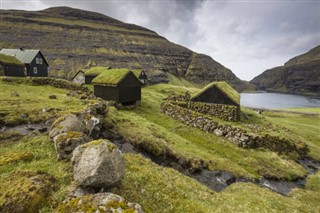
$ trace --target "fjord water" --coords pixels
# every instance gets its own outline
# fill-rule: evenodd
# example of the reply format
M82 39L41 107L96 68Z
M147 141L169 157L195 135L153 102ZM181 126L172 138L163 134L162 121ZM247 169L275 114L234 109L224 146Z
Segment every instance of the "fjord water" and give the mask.
M257 108L273 109L290 108L303 108L320 107L320 99L318 99L310 97L298 95L285 94L273 93L241 93L241 102L240 100L241 106L243 106Z

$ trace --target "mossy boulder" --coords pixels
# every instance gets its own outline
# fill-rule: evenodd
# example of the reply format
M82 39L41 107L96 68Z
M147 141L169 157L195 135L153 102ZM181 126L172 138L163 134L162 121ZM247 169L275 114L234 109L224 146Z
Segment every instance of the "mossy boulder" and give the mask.
M0 184L0 212L21 213L19 212L29 213L38 212L40 208L46 204L51 192L56 189L55 178L51 175L45 172L23 171L18 171L20 172L15 172L5 178L3 178Z
M73 175L75 180L78 181L81 186L96 187L106 188L111 187L115 185L121 181L125 173L125 163L123 157L121 153L116 146L107 140L96 140L79 146L74 150L72 159L71 160L73 164Z
M140 204L132 203L126 201L121 197L115 194L109 193L98 193L91 195L86 195L81 197L73 198L67 200L62 204L57 207L53 212L55 213L70 212L97 212L106 213L112 212L135 213L142 213L144 212Z
M70 132L60 134L54 137L53 141L54 141L55 148L57 152L57 157L59 160L66 159L71 159L73 150L78 146L82 144L86 143L91 140L90 137L85 134L81 132L74 131L70 131Z
M70 132L70 131L85 132L86 129L82 122L76 115L72 114L68 114L68 115L63 116L54 121L54 122L51 127L49 133L49 137L52 141L54 137L60 134Z

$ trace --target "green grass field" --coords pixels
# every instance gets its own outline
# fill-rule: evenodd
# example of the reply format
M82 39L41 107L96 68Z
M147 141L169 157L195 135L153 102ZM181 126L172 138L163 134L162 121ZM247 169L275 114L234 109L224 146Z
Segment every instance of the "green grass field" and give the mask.
M168 154L173 155L182 161L188 161L192 167L198 167L201 162L207 163L210 169L230 171L237 176L256 178L267 175L283 179L292 179L298 176L303 176L307 173L305 169L295 162L296 156L281 155L265 150L253 150L240 148L222 138L185 125L160 112L159 103L170 94L184 94L186 90L193 94L200 90L183 83L180 86L161 84L143 88L141 105L133 109L117 110L112 106L105 118L105 122L112 122L117 130L134 144L147 150L155 156L160 157ZM289 196L285 197L266 189L250 183L236 183L219 193L213 191L196 181L171 168L159 166L143 156L135 154L125 154L126 168L126 174L121 184L111 190L130 201L140 203L146 212L266 212L320 212L320 172L308 177L306 188L293 190ZM49 173L55 177L57 186L51 193L50 198L38 209L33 209L32 212L51 212L65 197L72 183L72 168L69 162L57 161L53 143L49 141L47 134L37 133L17 139L12 137L0 136L0 206L6 201L5 194L13 194L23 200L25 196L21 193L15 194L23 185L20 178L9 179L11 175L18 171L40 171ZM1 102L0 111L5 113L2 121L13 124L29 121L21 119L21 113L28 113L31 122L39 122L49 118L52 114L41 115L42 108L59 108L58 115L83 109L85 105L78 99L65 96L67 90L59 89L48 86L33 86L23 83L16 83L0 82ZM319 117L307 115L277 112L265 112L259 115L248 109L242 109L248 114L250 119L234 124L249 130L252 125L261 128L260 132L269 131L279 135L307 143L310 148L310 157L320 159L319 128ZM16 92L21 96L15 97L11 96L11 92ZM49 99L48 95L56 95L58 99Z

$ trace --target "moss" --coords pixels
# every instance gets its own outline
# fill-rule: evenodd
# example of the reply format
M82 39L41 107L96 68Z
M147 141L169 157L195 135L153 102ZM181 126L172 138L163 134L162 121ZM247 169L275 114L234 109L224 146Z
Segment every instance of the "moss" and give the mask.
M97 76L103 72L104 72L108 70L108 67L95 67L91 68L85 71L84 74L86 76Z
M33 154L27 151L19 151L21 152L16 152L8 153L4 155L0 156L0 166L20 161L28 161L32 160L33 156Z
M62 204L57 207L54 211L54 213L67 212L87 212L85 213L92 212L97 212L95 211L100 210L103 212L109 212L108 210L115 209L121 208L122 209L124 213L134 213L136 209L130 207L123 201L112 200L107 203L108 204L102 205L98 205L93 202L95 196L91 195L85 195L85 196L78 198L73 198Z
M24 64L13 56L11 56L0 53L0 64L12 64L17 65L24 66Z
M240 97L239 93L235 90L227 83L223 81L219 82L213 82L204 87L199 93L193 96L192 95L192 99L194 99L198 97L209 89L215 87L220 90L227 96L235 103L238 105L240 105Z
M0 187L0 203L3 212L28 212L26 213L38 212L39 209L48 202L48 198L52 190L56 190L55 178L47 173L42 172L22 171L11 173L7 178L1 180Z
M111 70L107 70L107 72L103 72L101 73L96 77L92 80L92 84L105 85L114 86L121 82L131 71L128 69L109 69Z
M83 145L82 146L82 147L87 148L92 146L96 146L104 142L107 142L107 145L108 151L112 152L113 150L117 148L117 147L108 140L106 139L101 139L99 140L95 140L90 142Z
M59 135L56 140L57 143L63 142L67 142L68 139L73 138L80 138L84 136L84 133L75 131L70 131L64 134Z

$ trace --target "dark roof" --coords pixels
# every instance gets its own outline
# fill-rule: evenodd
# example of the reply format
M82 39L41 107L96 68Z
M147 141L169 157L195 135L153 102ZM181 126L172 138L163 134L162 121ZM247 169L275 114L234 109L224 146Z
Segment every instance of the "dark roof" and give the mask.
M84 71L80 70L72 77L71 81L72 80L80 73L84 74Z
M213 82L204 87L200 92L193 96L192 97L191 99L194 99L198 97L208 90L214 87L215 87L225 94L227 96L235 103L239 105L240 105L240 97L239 93L235 90L227 83L223 81L219 81L221 82Z
M96 77L92 80L92 84L99 85L112 86L116 86L123 80L131 73L134 74L128 69L109 69L107 72L103 72L103 71Z
M0 64L11 64L23 66L25 65L20 61L14 57L12 56L7 55L0 53Z
M17 49L2 49L0 52L1 53L7 55L12 56L16 58L20 61L25 64L28 64L32 62L32 61L36 56L39 52L40 52L40 53L44 59L45 63L48 65L47 61L46 61L41 52L40 50L36 50L30 49L31 50Z

